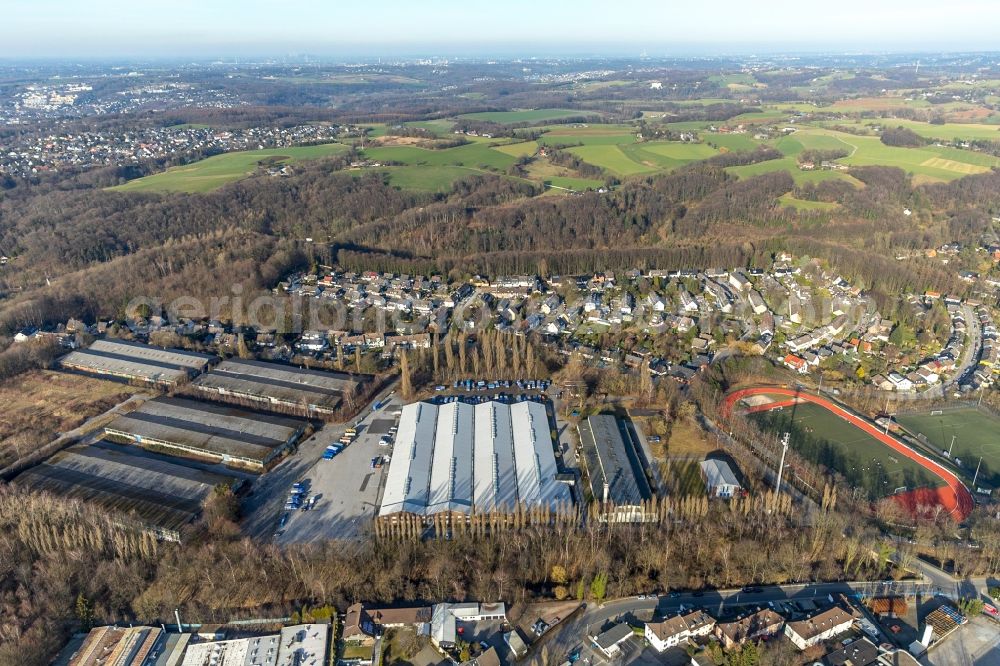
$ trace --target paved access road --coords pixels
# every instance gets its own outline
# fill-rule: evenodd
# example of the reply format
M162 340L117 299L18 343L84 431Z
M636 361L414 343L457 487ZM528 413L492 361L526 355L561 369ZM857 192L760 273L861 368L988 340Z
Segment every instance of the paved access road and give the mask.
M632 597L608 601L601 605L589 604L585 611L564 625L555 627L552 631L558 632L547 644L552 661L561 661L575 650L584 648L588 642L587 637L607 623L634 619L646 621L652 619L653 615L662 616L675 613L680 610L682 605L686 608L695 606L702 607L715 616L721 615L724 610L736 606L766 606L768 602L814 600L828 600L830 595L844 594L853 595L876 583L819 583L761 587L759 592L749 594L741 589L706 591L702 593L681 593L674 595L652 595L644 600Z
M362 436L330 461L321 460L327 446L338 441L351 424L326 424L298 446L296 451L272 469L259 477L241 507L244 517L242 526L245 533L260 539L269 539L274 537L293 483L309 479L310 493L319 495L314 510L289 512L285 535L294 523L295 528L287 542L357 537L367 520L355 520L365 514L369 519L373 515L379 483L371 480L365 486L362 479L371 472L370 461L378 447L378 441L365 443L365 432L373 417L371 409L373 404L393 394L391 405L385 405L376 418L389 418L386 413L399 407L391 385L362 410L355 422L360 422L359 432ZM369 444L375 447L368 456Z

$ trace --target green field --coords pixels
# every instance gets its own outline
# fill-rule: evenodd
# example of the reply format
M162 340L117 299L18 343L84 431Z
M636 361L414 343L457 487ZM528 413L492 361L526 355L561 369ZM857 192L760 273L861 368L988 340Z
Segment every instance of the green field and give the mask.
M941 410L940 414L929 412L897 415L896 419L902 426L915 435L922 435L932 446L941 451L947 451L954 437L953 457L961 459L965 470L974 470L981 455L983 460L977 485L1000 486L1000 419L984 411L972 408L957 409Z
M567 149L571 152L590 164L600 167L616 175L625 176L659 171L660 167L654 164L643 164L624 152L621 145L586 145Z
M630 126L605 124L582 124L580 125L560 125L544 127L545 132L539 139L539 143L546 145L614 145L636 143L636 129Z
M812 403L803 403L777 410L757 413L751 415L765 430L776 433L789 432L792 447L807 460L835 470L846 478L849 484L864 489L872 499L888 496L900 487L936 486L943 483L915 462L894 451L875 438L820 406ZM775 400L787 400L786 396L775 396Z
M729 167L725 171L741 178L745 178L777 171L787 171L792 177L796 184L813 183L834 179L849 182L859 187L861 183L844 171L823 170L803 171L799 169L797 160L793 157L787 157L781 159L771 160L743 166Z
M987 172L993 167L1000 167L1000 159L986 154L955 148L928 146L920 148L905 148L886 146L876 136L858 136L821 128L804 126L794 133L768 142L785 154L786 158L726 169L741 178L781 170L788 171L798 184L836 178L859 183L844 172L818 170L800 171L797 156L807 149L824 150L840 149L848 151L848 156L836 161L848 166L869 166L878 165L898 167L911 174L932 181L949 181L968 175Z
M460 118L505 124L528 123L537 123L567 118L586 116L597 116L596 112L581 110L552 108L548 109L520 110L514 111L496 111L472 113L459 116Z
M533 155L538 151L538 144L533 141L527 141L502 145L494 147L493 149L516 158Z
M708 158L718 153L715 149L705 144L699 144L672 142L647 142L643 143L589 143L583 146L574 147L567 149L585 161L620 176L625 176L671 170L690 163Z
M340 144L323 144L318 145L236 152L213 156L187 165L172 167L167 171L133 180L109 189L130 192L177 192L200 193L208 192L252 174L262 162L293 163L297 161L317 159L340 154L347 151L347 146Z
M513 165L516 160L514 156L494 149L484 143L474 143L441 150L433 150L410 146L390 146L366 148L363 153L367 159L397 162L407 166L457 166L483 170L504 170Z
M995 141L1000 141L1000 127L993 124L963 123L954 123L936 124L900 119L885 119L877 121L870 120L851 122L840 122L836 124L867 128L872 125L879 125L883 127L894 127L901 126L911 130L924 138L945 141L951 141L955 139L966 140L974 140L979 139Z
M706 131L699 133L700 138L707 144L716 146L720 149L724 149L735 152L744 151L754 151L762 142L753 139L751 135L745 133L741 134L721 134Z
M544 179L544 184L557 188L577 191L581 191L589 189L597 189L603 186L603 181L590 179L559 176L554 176Z

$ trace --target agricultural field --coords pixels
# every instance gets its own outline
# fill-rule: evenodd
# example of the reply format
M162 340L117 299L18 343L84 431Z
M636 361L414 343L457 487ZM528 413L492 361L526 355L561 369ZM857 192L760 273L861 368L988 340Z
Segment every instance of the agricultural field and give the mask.
M170 168L166 171L136 179L108 189L127 192L173 192L202 193L211 191L250 175L263 165L286 164L338 155L349 150L345 144L330 143L318 145L233 152L214 156L189 164Z
M981 455L983 459L977 484L1000 488L1000 418L985 411L973 408L962 408L896 415L896 421L915 436L926 441L936 449L943 452L949 450L954 436L953 458L961 459L963 472L970 476Z
M796 157L805 150L829 150L840 149L848 151L848 156L836 161L849 166L867 166L878 165L898 167L925 182L945 182L972 174L988 172L991 168L1000 166L1000 159L981 153L948 147L930 146L919 148L886 147L877 136L857 136L822 128L803 126L794 133L768 142L785 154L786 158L749 165L729 168L729 172L742 178L780 170L787 170L798 183L813 182L833 178L853 181L856 186L861 184L844 172L816 170L812 171L800 171Z
M537 143L533 141L526 141L496 146L493 149L497 151L516 158L530 156L536 153L539 147Z
M608 144L602 145L598 144L569 148L568 150L586 162L604 169L613 174L620 176L628 176L659 171L660 167L652 163L644 163L627 154L620 145Z
M401 189L430 192L448 192L454 183L464 178L483 172L478 169L456 166L439 166L432 168L417 166L401 166L376 169L387 174L390 184Z
M602 168L618 176L625 176L671 170L690 163L702 160L717 154L716 150L707 144L668 142L623 143L592 143L567 149L572 153L589 163Z
M741 152L742 151L752 151L758 147L761 143L748 134L725 134L709 132L700 132L699 136L704 143L721 151Z
M453 166L464 167L475 170L488 170L503 171L513 165L516 160L514 156L498 151L483 143L472 143L452 148L435 150L409 146L391 146L366 148L363 153L367 159L400 163L406 166L417 166L438 167Z
M436 119L438 120L423 121L407 122L405 126L423 129L429 133L436 135L446 134L451 132L454 125L454 121L445 119Z
M787 171L797 184L814 183L832 179L844 180L857 186L861 183L843 171L823 170L803 171L799 169L797 160L793 157L787 157L781 159L771 160L754 164L726 168L727 172L741 178L745 178L777 171Z
M937 487L943 483L914 461L891 449L874 437L819 405L808 403L800 403L777 410L758 412L751 416L766 430L775 433L789 432L791 447L809 461L834 470L843 475L850 485L864 489L872 500L892 495L900 488ZM778 396L777 400L788 400Z
M544 159L534 160L528 167L527 174L529 179L560 190L568 190L579 191L589 189L596 189L604 185L602 180L582 178L577 172L554 164Z
M96 416L128 398L132 393L126 385L80 375L43 370L39 370L20 375L16 382L10 381L0 384L0 442L0 467L6 466L40 446L54 440L59 434L77 427L89 418Z
M927 139L946 141L958 140L983 140L1000 141L1000 126L992 124L972 123L954 123L934 124L909 120L892 118L876 121L867 120L861 121L836 123L844 126L870 129L873 125L885 127L893 127L902 126Z
M597 112L582 110L552 108L554 109L542 109L507 111L496 111L472 113L459 116L461 118L502 124L537 123L568 118L589 116L598 117Z
M636 143L636 129L626 125L600 124L578 124L576 125L560 125L544 127L545 132L539 139L539 143L545 145L614 145Z

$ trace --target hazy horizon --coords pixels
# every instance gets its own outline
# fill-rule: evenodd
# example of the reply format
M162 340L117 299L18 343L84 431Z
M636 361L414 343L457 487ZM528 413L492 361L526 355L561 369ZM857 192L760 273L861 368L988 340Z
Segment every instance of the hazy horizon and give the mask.
M627 0L610 5L591 1L538 3L512 0L501 7L491 3L430 0L418 3L387 0L377 5L298 1L284 3L225 0L128 3L121 0L95 0L85 4L70 0L12 0L4 13L5 38L0 45L0 57L7 59L160 59L313 56L319 58L488 57L617 56L686 57L792 53L914 53L991 51L1000 49L1000 12L993 3L977 0L956 0L943 9L940 3L923 0L844 1L835 6L776 0L749 5L741 0L719 0L709 6L674 7Z

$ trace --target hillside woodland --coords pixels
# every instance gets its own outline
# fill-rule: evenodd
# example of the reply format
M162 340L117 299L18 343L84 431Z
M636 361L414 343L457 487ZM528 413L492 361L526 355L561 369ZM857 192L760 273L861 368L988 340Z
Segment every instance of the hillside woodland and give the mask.
M931 287L944 291L962 291L962 283L936 261L894 261L894 254L957 241L977 242L1000 207L998 172L969 176L951 183L914 186L904 171L888 167L863 167L850 170L863 187L834 182L797 188L787 173L777 172L739 180L710 163L693 165L666 175L629 181L611 192L543 198L534 186L498 176L473 176L440 195L402 191L389 185L382 175L343 172L341 161L331 160L308 165L289 178L253 177L208 194L166 195L110 192L69 182L18 186L0 198L0 243L14 259L0 277L0 335L25 325L53 323L68 317L114 317L136 295L159 297L223 295L236 283L249 295L272 288L287 271L317 262L337 261L347 269L380 269L413 273L497 274L519 272L568 273L650 267L745 266L764 264L777 249L827 259L853 282L887 295ZM799 211L779 205L778 197L789 191L805 199L839 202L833 211ZM906 206L920 211L916 217L903 216ZM305 237L327 242L306 244Z

